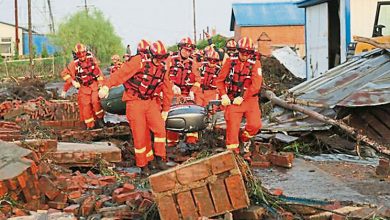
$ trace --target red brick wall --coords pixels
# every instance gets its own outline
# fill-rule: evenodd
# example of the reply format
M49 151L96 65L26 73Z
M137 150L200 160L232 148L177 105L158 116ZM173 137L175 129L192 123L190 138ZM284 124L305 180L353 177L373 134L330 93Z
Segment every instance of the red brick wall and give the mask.
M304 26L281 26L259 27L240 27L236 25L235 30L234 38L237 40L243 36L247 36L251 38L256 44L259 37L263 32L267 34L271 41L263 43L260 47L264 55L269 55L271 50L264 49L264 46L269 46L267 47L286 45L293 46L297 46L299 49L299 55L304 56L305 33ZM262 42L259 43L262 44Z

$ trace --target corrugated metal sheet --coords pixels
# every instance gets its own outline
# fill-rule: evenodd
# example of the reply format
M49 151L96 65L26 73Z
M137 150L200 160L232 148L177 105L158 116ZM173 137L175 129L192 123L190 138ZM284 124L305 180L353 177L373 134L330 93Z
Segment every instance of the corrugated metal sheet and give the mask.
M305 20L304 9L300 8L293 2L273 2L271 3L236 3L232 5L232 20L231 25L234 31L234 21L239 26L270 26L293 25L305 25Z
M50 43L48 37L44 35L38 34L33 34L32 37L33 44L35 48L36 51L35 51L37 55L41 55L44 47L45 45L49 55L51 55L55 53L56 51L56 49L54 45ZM23 53L24 55L28 55L29 53L28 34L29 33L23 33Z
M366 53L333 69L314 79L309 80L293 88L289 91L297 101L304 101L323 105L323 108L305 107L315 111L332 118L336 116L336 112L332 109L336 106L350 107L375 106L390 104L390 50L375 49L377 50ZM273 131L293 131L316 130L324 130L329 129L329 126L308 117L300 113L293 114L291 111L276 107L271 115L271 120L264 121L263 129Z

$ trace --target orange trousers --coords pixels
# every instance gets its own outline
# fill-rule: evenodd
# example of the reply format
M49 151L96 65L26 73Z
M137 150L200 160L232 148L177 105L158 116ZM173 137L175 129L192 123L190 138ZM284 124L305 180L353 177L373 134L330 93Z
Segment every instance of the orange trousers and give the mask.
M226 145L227 149L234 151L235 153L239 153L239 148L240 138L243 142L247 141L255 135L256 135L262 125L261 118L261 113L257 97L254 97L247 100L244 100L241 105L230 105L225 108L225 113L224 115L226 123ZM240 127L243 116L246 118L246 125L240 136Z
M195 92L195 103L203 107L207 106L211 100L217 100L218 98L218 91L217 89L213 90L206 90L202 91L200 88L199 91Z
M79 88L78 95L78 102L80 114L80 120L84 121L85 125L86 123L87 128L93 128L95 124L95 119L102 119L104 115L104 112L101 106L99 97L98 96L98 85L96 81L89 86L82 86Z
M135 151L136 166L143 167L147 165L150 160L153 160L154 155L164 158L166 157L166 136L165 123L161 115L161 105L159 100L155 99L151 99L147 100L135 100L127 101L126 106L126 115L130 125L132 132ZM153 150L151 141L150 130L154 135L154 139Z

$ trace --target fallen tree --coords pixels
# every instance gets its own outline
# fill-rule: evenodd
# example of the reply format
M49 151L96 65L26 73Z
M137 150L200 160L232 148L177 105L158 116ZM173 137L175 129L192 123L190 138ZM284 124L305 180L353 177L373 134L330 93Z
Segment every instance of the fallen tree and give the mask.
M298 105L288 103L281 99L276 96L272 91L266 90L265 94L268 99L274 104L278 105L284 108L303 113L311 117L324 123L332 125L338 127L344 131L358 142L362 142L366 144L378 152L387 156L390 157L390 150L386 147L372 139L363 134L356 129L340 121L332 119L317 112L310 110Z
M385 49L390 49L390 43L382 43L370 38L368 38L357 36L353 36L353 40L357 41L358 42L366 43L374 46L378 48Z

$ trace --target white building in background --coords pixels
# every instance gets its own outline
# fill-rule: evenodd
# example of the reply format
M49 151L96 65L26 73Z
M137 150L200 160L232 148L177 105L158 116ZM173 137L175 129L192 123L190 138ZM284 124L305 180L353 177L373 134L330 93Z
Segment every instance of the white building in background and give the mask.
M378 19L378 24L389 23L390 19L390 1L378 0L306 0L297 3L298 7L305 8L305 25L306 45L306 65L307 79L313 78L338 65L346 61L348 49L348 45L352 42L352 38L354 35L366 37L372 37L373 33L375 20ZM390 27L383 28L383 35L390 35ZM376 16L377 7L381 7L381 16Z

